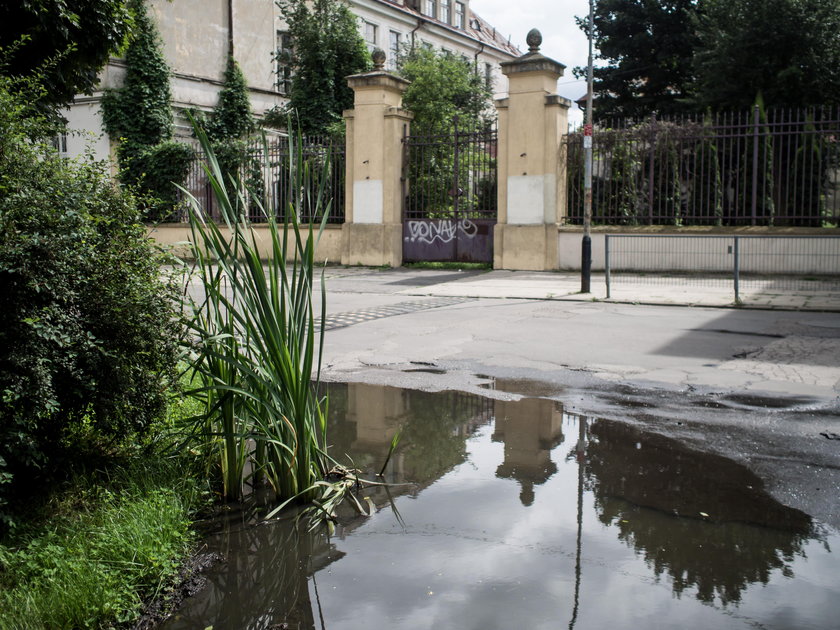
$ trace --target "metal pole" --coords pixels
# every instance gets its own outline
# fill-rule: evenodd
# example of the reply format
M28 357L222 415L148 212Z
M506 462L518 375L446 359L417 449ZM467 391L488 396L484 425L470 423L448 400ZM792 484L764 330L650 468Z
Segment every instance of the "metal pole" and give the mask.
M593 104L593 46L594 24L594 0L589 0L588 45L587 90L586 108L584 124L584 158L585 162L584 195L584 206L581 271L581 293L590 293L591 269L592 260L591 253L592 186L592 144L593 122L592 114Z
M734 236L734 270L733 274L734 286L734 300L736 305L740 304L740 297L739 292L740 286L740 263L739 240L739 236Z

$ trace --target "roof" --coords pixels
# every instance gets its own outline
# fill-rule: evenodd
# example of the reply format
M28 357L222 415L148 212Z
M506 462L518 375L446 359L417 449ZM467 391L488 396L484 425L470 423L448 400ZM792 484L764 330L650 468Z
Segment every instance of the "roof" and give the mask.
M409 14L421 21L434 25L438 27L464 36L486 46L489 46L505 54L515 57L522 56L522 52L488 22L477 14L468 6L465 28L461 29L423 14L419 9L420 0L377 0L381 3Z

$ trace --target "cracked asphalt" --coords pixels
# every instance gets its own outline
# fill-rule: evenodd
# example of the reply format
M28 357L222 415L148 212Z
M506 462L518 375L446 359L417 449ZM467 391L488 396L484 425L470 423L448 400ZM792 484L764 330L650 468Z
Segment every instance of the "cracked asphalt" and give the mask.
M343 268L326 269L327 318L322 376L325 380L375 383L425 390L457 389L500 398L536 396L559 400L569 412L624 421L683 441L693 448L723 455L750 467L779 501L806 512L821 522L840 530L840 438L840 364L840 313L828 311L738 309L691 305L691 292L684 287L656 287L657 304L647 304L646 287L624 287L622 292L643 303L618 303L576 293L577 278L552 273ZM782 300L790 308L805 308L814 296L796 299ZM822 296L821 307L834 308L831 296ZM717 300L705 289L703 303Z

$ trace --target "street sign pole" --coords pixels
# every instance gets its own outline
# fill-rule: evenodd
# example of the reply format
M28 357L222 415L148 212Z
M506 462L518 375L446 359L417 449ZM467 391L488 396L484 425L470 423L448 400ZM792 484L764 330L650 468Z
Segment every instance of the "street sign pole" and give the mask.
M591 283L591 267L592 263L591 248L592 189L592 166L593 102L593 46L594 24L594 0L589 0L588 45L587 92L583 139L585 167L584 176L584 205L581 271L581 293L590 293Z

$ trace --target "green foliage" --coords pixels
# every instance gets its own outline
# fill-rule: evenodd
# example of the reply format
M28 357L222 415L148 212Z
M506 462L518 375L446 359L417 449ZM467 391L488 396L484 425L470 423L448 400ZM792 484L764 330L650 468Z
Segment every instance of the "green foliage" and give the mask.
M177 353L176 328L172 303L176 291L161 279L162 258L147 239L132 197L113 186L106 173L106 166L86 160L77 163L59 158L50 147L32 142L26 133L30 128L18 119L27 109L9 91L9 81L0 78L0 292L4 297L4 316L0 322L0 473L11 485L0 486L0 499L26 497L66 464L143 430L163 411Z
M123 87L106 91L102 103L103 118L106 130L111 137L123 139L121 150L126 158L132 157L142 147L155 145L171 138L173 118L171 107L170 72L162 50L162 45L155 24L146 11L143 0L131 0L135 18L134 29L125 53L126 71Z
M371 66L370 56L363 39L359 33L357 19L342 0L314 0L311 4L300 0L277 0L288 25L293 44L291 63L293 71L289 109L295 112L303 135L325 134L330 126L341 122L343 111L353 106L353 93L346 81L347 76L367 71Z
M132 156L123 160L123 170L121 174L123 181L139 184L140 192L144 194L144 221L151 222L173 220L174 210L180 201L180 192L176 184L184 181L195 158L195 151L191 146L177 141L169 140L150 146L140 146Z
M459 124L464 128L476 128L481 120L489 117L491 92L481 76L474 72L470 63L458 55L447 52L438 52L425 47L416 47L400 59L400 74L411 82L403 96L403 106L414 114L412 125L412 134L422 134L438 133L451 127L455 116L459 117Z
M159 594L176 572L193 539L189 517L203 504L202 495L186 470L178 465L147 456L142 465L137 463L110 471L108 480L77 477L64 490L61 501L44 514L42 524L30 523L25 532L0 544L0 628L89 628L112 627L114 622L130 622L138 617L142 600Z
M123 87L106 91L102 101L102 112L105 129L112 139L119 139L118 158L122 169L121 180L143 196L146 215L145 220L155 222L166 219L173 213L179 197L177 185L185 179L194 154L190 148L172 141L173 114L171 106L170 73L155 24L146 11L143 0L131 0L135 21L132 37L126 49L126 72Z
M92 94L98 82L98 72L123 43L131 18L123 0L19 0L0 3L0 48L10 53L1 72L9 77L25 77L38 76L46 89L39 94L34 104L44 113L52 112L69 103L77 93Z
M491 155L481 143L470 142L471 134L485 129L491 122L490 92L482 77L476 74L470 64L460 56L446 52L436 52L423 46L407 52L400 60L400 73L411 82L403 96L403 106L415 115L410 128L412 136L428 136L422 147L413 148L409 159L410 207L424 208L429 218L451 218L455 209L453 191L460 189L458 217L480 216L488 208L495 207L495 179L485 179L480 176L495 170ZM460 159L457 182L454 176L456 159Z
M224 77L224 85L219 94L218 103L211 118L206 127L207 134L211 141L216 141L245 138L255 130L255 124L251 109L246 80L237 62L229 56Z
M699 27L700 43L696 57L696 81L693 92L699 104L719 109L732 108L745 109L753 105L759 93L768 107L821 105L840 102L840 39L836 36L840 29L840 3L830 0L702 0Z
M594 15L594 40L598 59L605 63L596 65L593 71L594 92L597 99L596 116L599 121L613 117L641 119L654 112L670 114L688 109L688 90L692 75L693 58L696 49L695 18L698 0L597 0ZM588 16L577 19L581 29L588 33ZM584 77L586 68L575 68L575 76Z

